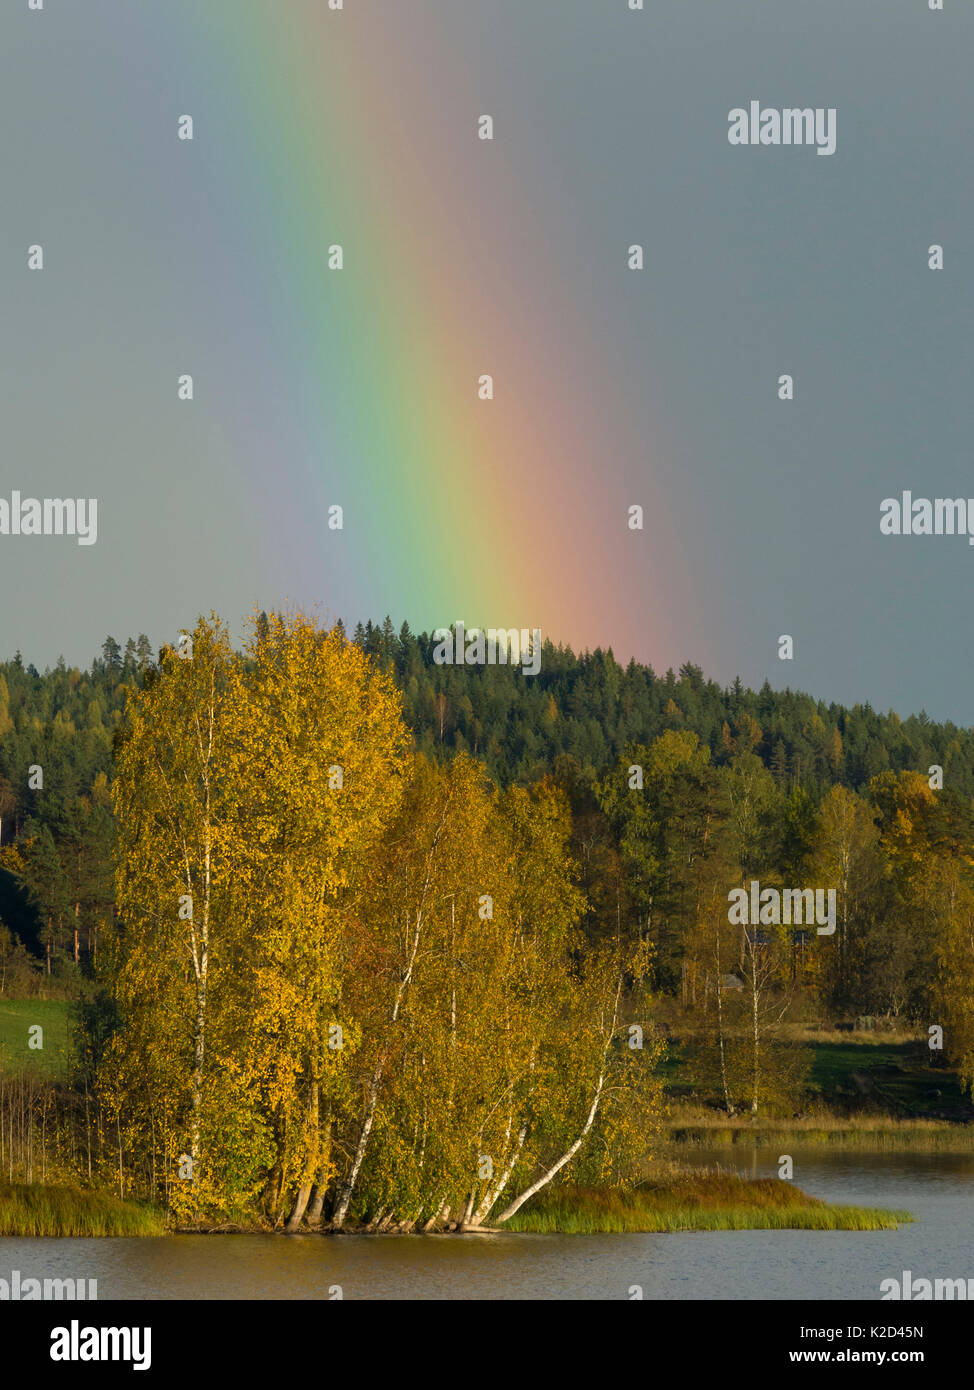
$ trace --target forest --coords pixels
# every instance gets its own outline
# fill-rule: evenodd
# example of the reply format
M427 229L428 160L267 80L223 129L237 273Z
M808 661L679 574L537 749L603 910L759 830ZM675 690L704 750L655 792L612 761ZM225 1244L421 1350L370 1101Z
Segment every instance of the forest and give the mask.
M659 677L647 666L545 644L538 676L508 666L438 666L431 636L369 623L350 633L300 615L255 614L240 651L219 618L201 619L184 648L108 638L90 669L25 667L19 655L0 669L0 1000L66 1001L71 1014L71 1062L61 1079L4 1081L0 1102L6 1174L32 1178L41 1152L45 1172L158 1202L182 1222L263 1222L276 1227L425 1229L452 1220L467 1230L507 1220L552 1183L627 1187L644 1177L664 1121L663 1079L669 1039L689 1040L696 1093L728 1117L799 1112L809 1063L795 1030L852 1026L854 1018L936 1035L936 1062L974 1084L974 755L972 730L822 702L804 694L719 686L690 664ZM835 903L835 930L827 935L765 916L743 924L728 902L756 882L774 893L816 890Z

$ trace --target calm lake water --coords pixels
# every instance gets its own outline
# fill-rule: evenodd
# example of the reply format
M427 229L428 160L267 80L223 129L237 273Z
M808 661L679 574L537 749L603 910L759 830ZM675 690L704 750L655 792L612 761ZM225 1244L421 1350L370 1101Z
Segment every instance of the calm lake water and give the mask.
M97 1278L99 1299L328 1299L337 1284L345 1299L439 1299L626 1300L633 1285L641 1286L644 1299L879 1299L881 1281L909 1269L915 1277L974 1278L974 1155L856 1155L793 1149L796 1183L811 1194L833 1202L908 1209L916 1223L888 1232L762 1231L600 1236L514 1235L447 1237L180 1236L151 1239L0 1239L0 1278L17 1268L23 1277ZM687 1162L718 1162L755 1176L777 1176L772 1152L735 1148L687 1153Z

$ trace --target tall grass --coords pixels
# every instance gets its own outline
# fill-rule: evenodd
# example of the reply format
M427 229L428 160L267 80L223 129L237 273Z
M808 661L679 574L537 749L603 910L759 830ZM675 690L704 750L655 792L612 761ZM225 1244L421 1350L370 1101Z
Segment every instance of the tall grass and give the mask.
M511 1231L578 1234L764 1229L849 1230L861 1231L894 1229L914 1218L906 1211L829 1205L807 1195L793 1185L777 1180L753 1180L719 1171L688 1172L627 1191L564 1186L543 1191L504 1226Z
M166 1229L162 1213L147 1205L125 1201L108 1194L66 1187L25 1185L0 1185L0 1236L14 1237L55 1236L154 1236L164 1234Z

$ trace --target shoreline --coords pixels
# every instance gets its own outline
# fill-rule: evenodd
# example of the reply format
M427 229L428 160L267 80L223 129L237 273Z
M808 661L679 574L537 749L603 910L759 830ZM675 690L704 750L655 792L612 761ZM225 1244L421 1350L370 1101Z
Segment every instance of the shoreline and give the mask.
M653 1234L762 1229L873 1231L894 1229L915 1219L907 1211L826 1203L779 1179L753 1179L733 1172L685 1169L652 1179L631 1188L585 1188L568 1185L547 1189L502 1227L449 1225L424 1231L411 1222L350 1226L335 1231L327 1225L290 1232L264 1221L170 1224L160 1209L82 1189L28 1187L0 1188L0 1235L7 1238L139 1237L188 1235L415 1236L558 1234Z

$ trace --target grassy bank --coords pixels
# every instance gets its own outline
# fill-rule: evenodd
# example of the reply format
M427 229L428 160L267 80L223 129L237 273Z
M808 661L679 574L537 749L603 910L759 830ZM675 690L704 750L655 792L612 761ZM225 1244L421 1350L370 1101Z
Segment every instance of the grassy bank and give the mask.
M123 1201L108 1194L72 1188L36 1185L0 1185L0 1237L154 1236L166 1233L164 1214L146 1205Z
M862 1231L894 1229L913 1219L909 1212L829 1205L780 1180L751 1180L732 1173L701 1171L668 1176L626 1192L617 1189L597 1190L567 1186L546 1190L505 1225L511 1231L579 1234L764 1229L849 1230Z

